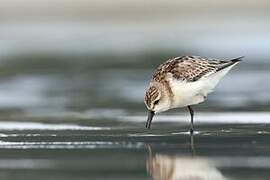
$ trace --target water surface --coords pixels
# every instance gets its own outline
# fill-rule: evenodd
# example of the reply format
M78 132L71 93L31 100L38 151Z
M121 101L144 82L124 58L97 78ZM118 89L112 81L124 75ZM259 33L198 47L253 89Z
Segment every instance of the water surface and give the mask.
M188 124L183 122L155 120L151 130L146 130L142 121L127 120L106 119L102 120L57 120L53 119L29 121L0 121L0 178L13 180L22 178L30 180L39 179L68 179L110 179L114 180L125 179L162 179L166 180L173 179L241 179L245 180L258 179L267 179L270 175L270 147L268 141L270 137L270 127L267 120L264 124L245 124L242 119L242 123L197 123L195 134L192 138L188 132ZM167 117L173 120L174 117Z

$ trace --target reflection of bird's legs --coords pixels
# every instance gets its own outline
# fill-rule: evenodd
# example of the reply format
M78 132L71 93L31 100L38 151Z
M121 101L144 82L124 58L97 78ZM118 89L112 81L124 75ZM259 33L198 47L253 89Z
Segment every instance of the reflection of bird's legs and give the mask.
M146 144L146 147L148 151L148 159L146 163L146 167L147 171L150 175L152 175L152 171L153 167L152 168L153 164L153 155L152 148L150 144Z
M191 134L190 139L190 144L192 156L195 156L196 154L195 148L194 145L194 136L195 135Z
M148 155L150 159L151 158L153 157L152 151L152 148L150 144L146 144L146 147L148 151Z

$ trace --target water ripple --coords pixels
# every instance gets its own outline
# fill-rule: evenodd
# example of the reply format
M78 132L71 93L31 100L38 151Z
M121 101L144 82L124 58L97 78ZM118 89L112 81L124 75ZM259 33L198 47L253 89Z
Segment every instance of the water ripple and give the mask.
M104 127L88 126L84 126L73 124L48 124L36 122L7 122L4 121L0 122L0 130L4 130L8 131L15 130L109 130L112 128L108 127Z
M71 142L21 142L0 141L0 149L87 149L106 148L139 148L144 147L144 143L140 142L133 143L129 142L111 142L99 141Z

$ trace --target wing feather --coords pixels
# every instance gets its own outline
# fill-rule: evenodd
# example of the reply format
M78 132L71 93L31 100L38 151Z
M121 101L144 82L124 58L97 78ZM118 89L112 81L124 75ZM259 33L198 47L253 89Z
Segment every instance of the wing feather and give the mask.
M186 81L191 82L196 81L200 79L208 76L217 72L238 62L239 62L242 57L236 58L232 60L227 61L214 59L208 59L196 56L181 56L183 57L178 57L171 59L168 60L159 66L157 70L154 74L153 76L153 80L156 81L160 82L164 80L168 74L170 74L175 78L178 80Z

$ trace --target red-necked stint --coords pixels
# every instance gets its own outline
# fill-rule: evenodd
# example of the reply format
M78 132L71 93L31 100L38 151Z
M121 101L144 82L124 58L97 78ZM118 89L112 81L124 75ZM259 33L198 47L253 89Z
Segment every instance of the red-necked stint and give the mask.
M208 94L213 91L213 90L220 80L229 72L232 67L240 62L243 57L240 57L229 60L224 60L212 59L204 58L196 56L183 56L174 58L168 60L159 66L155 72L151 80L149 87L146 92L145 96L144 101L149 111L146 128L150 128L152 119L155 114L161 112L174 108L183 107L187 107L190 113L191 117L191 124L190 131L192 135L194 129L193 122L193 117L194 113L191 107L191 105L197 104L205 101Z

